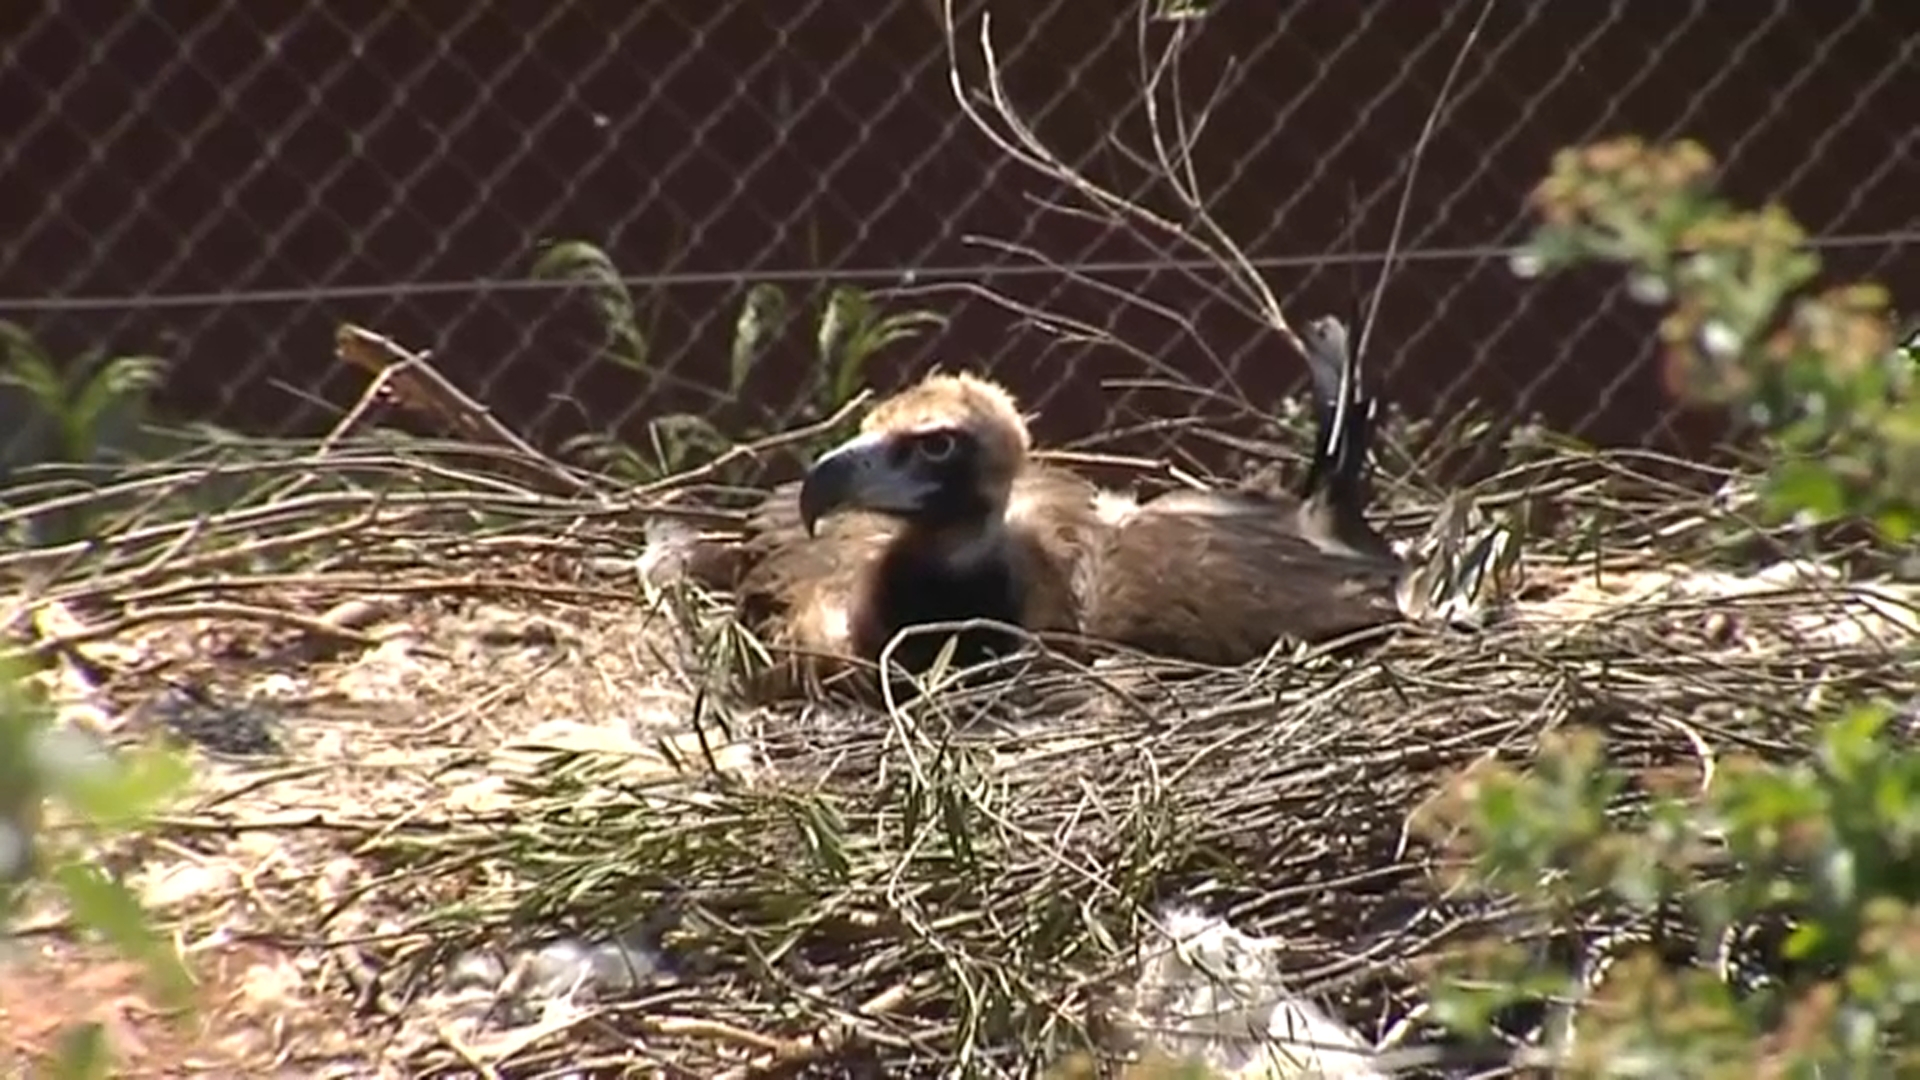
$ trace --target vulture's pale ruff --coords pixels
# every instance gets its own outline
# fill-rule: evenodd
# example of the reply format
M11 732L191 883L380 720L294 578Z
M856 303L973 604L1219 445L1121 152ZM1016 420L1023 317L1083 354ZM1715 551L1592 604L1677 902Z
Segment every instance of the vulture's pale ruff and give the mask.
M1374 413L1337 320L1323 319L1310 332L1319 431L1313 461L1296 498L1180 490L1138 502L1062 469L1029 462L1030 437L1013 399L998 385L967 374L937 374L872 408L856 437L818 458L802 481L775 489L750 521L738 591L743 616L771 645L818 657L876 660L899 629L917 624L987 619L1040 631L1065 631L1203 663L1236 664L1259 657L1280 640L1322 640L1399 618L1394 589L1405 567L1365 519L1367 442ZM1016 645L1009 634L970 629L957 641L956 663L976 662ZM937 634L904 638L892 658L912 671L929 665L943 646Z

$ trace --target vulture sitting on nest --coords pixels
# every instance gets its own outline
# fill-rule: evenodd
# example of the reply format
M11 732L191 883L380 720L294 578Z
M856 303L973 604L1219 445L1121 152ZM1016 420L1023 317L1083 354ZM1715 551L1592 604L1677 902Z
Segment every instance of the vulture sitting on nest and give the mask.
M936 374L871 408L857 436L820 457L801 481L776 488L749 520L736 588L743 617L772 647L812 657L816 676L838 656L876 662L899 630L919 624L989 620L1039 632L1067 632L1195 662L1226 665L1250 661L1282 640L1323 640L1400 618L1395 592L1405 566L1361 513L1367 498L1367 444L1376 406L1363 387L1341 323L1331 318L1316 322L1309 335L1318 431L1312 463L1295 497L1183 490L1137 501L1063 469L1029 461L1030 435L1011 395L991 381L965 374ZM1017 647L1015 634L971 627L958 633L953 660L964 667ZM910 671L924 671L943 649L945 634L923 633L902 638L890 658Z

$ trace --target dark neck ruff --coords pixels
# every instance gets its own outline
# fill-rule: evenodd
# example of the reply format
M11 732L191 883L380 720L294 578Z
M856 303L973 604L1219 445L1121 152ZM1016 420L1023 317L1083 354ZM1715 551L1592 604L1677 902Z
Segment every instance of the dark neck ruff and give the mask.
M877 568L861 652L876 659L897 631L911 626L982 618L1019 626L1023 612L1013 569L1005 557L987 557L960 568L941 558L932 546L904 537L890 546ZM1015 650L1021 642L1016 635L987 628L959 632L952 665L968 667ZM893 661L919 675L933 665L948 635L928 632L905 639L893 651Z

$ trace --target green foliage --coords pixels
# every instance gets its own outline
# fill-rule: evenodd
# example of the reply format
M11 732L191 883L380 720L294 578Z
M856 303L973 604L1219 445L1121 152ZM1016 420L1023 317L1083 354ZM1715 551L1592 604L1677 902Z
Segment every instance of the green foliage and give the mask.
M647 371L649 358L647 339L639 327L637 307L618 268L604 251L583 241L566 241L548 245L537 257L531 269L531 276L538 280L560 280L580 285L592 307L604 335L599 358L637 372Z
M1657 791L1631 817L1620 814L1628 784L1597 737L1579 734L1556 742L1525 772L1494 765L1464 775L1423 825L1464 859L1468 884L1523 897L1566 926L1576 909L1599 898L1645 912L1681 909L1713 944L1722 930L1784 911L1796 924L1778 951L1785 977L1753 994L1737 995L1706 963L1674 971L1643 954L1617 967L1597 991L1503 940L1477 949L1435 989L1436 1014L1461 1032L1484 1033L1495 1008L1542 994L1573 1003L1578 1033L1562 1074L1607 1076L1892 1075L1920 1066L1920 755L1889 730L1892 708L1860 703L1828 719L1805 758L1785 764L1725 760L1683 792ZM1596 260L1625 265L1635 297L1670 308L1661 328L1670 386L1691 401L1739 408L1760 428L1775 459L1767 491L1774 509L1824 520L1867 515L1895 543L1911 537L1920 493L1920 410L1912 393L1913 343L1897 345L1880 288L1853 284L1808 294L1821 265L1784 209L1743 212L1712 193L1712 159L1691 143L1655 148L1628 139L1562 152L1534 199L1545 223L1515 267L1527 275Z
M793 423L827 417L858 394L868 361L882 350L944 323L943 317L926 310L886 313L868 292L848 285L830 289L814 322L811 342L817 365L799 416L761 408L731 427L750 438L766 435ZM649 337L638 327L638 307L623 276L604 250L581 240L548 245L534 263L535 278L572 281L585 289L604 337L599 356L650 380L637 396L643 401L663 374L650 362ZM734 443L710 417L695 413L672 413L647 420L644 453L597 432L569 440L562 451L581 455L590 463L636 480L652 479L684 469L699 457L715 455ZM726 381L726 393L738 406L758 365L772 348L794 332L794 304L780 286L763 282L747 287L734 321Z
M833 288L825 302L816 333L817 361L814 405L830 410L851 399L857 393L864 368L871 357L892 344L913 338L924 328L944 326L942 316L921 310L889 315L881 312L866 292L846 285Z
M761 283L749 288L736 321L728 385L729 392L737 395L744 386L748 377L770 343L778 337L789 316L786 294L776 285Z
M91 351L64 364L50 357L24 328L9 322L0 323L0 486L11 485L20 470L34 465L50 479L69 472L64 481L77 487L92 486L94 468L141 459L154 441L148 426L151 395L164 379L165 363L145 356L111 356ZM35 517L22 535L7 538L21 544L61 543L93 534L100 514L85 507Z
M1583 1024L1576 1075L1702 1076L1702 1061L1731 1076L1757 1067L1770 1021L1785 1014L1791 1036L1771 1048L1789 1069L1840 1069L1839 1075L1869 1075L1893 1053L1913 1056L1920 981L1920 757L1888 735L1886 709L1858 707L1824 728L1809 759L1776 767L1749 760L1727 761L1706 791L1657 795L1640 819L1625 824L1603 812L1624 778L1593 736L1575 736L1552 745L1528 775L1504 766L1475 770L1436 811L1444 834L1463 844L1474 882L1538 900L1565 914L1577 900L1601 895L1649 914L1661 903L1680 904L1709 940L1762 912L1792 910L1800 923L1782 946L1783 959L1807 976L1741 999L1707 970L1668 973L1650 964L1614 975L1599 996L1588 993L1569 973L1540 968L1517 946L1500 942L1475 953L1471 981L1443 987L1435 997L1439 1016L1460 1028L1483 1030L1494 1008L1541 994L1608 1007ZM1733 872L1706 886L1694 879L1705 866L1729 866Z
M18 657L0 657L0 921L11 922L31 890L50 887L78 926L143 965L162 1002L170 1006L184 1006L192 980L166 938L152 927L136 895L101 864L93 848L143 829L154 814L183 789L189 776L183 759L160 748L115 753L106 750L81 733L54 725L51 710L29 682L30 668ZM110 1075L105 1042L95 1024L73 1026L63 1037L54 1075L73 1078ZM44 827L50 809L62 826L57 836Z
M99 352L87 353L63 365L48 355L22 326L0 320L0 419L5 419L5 442L0 444L0 476L26 465L47 462L83 465L124 458L136 450L138 434L146 416L150 395L163 381L166 366L158 359L141 356L109 357Z
M1884 289L1855 282L1809 292L1822 267L1799 225L1779 206L1743 211L1712 192L1713 161L1706 151L1689 142L1655 147L1624 139L1561 152L1533 199L1545 222L1518 264L1529 273L1597 260L1626 265L1633 296L1669 308L1661 327L1668 383L1674 391L1703 404L1738 407L1766 436L1779 461L1767 491L1774 508L1824 521L1861 514L1871 517L1892 543L1905 542L1920 528L1920 395L1915 394L1912 345L1896 346Z

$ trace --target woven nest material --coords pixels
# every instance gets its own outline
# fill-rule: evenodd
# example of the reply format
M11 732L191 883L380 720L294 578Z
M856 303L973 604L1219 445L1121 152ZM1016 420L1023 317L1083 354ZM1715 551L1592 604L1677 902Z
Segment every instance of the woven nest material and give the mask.
M4 564L30 581L21 612L65 608L77 624L40 628L43 655L86 654L103 716L127 705L156 661L233 695L301 701L274 741L292 761L210 761L201 800L173 820L204 862L256 857L261 834L275 836L274 858L172 909L193 926L246 926L301 942L311 993L366 1003L354 1031L397 1025L413 1035L385 1052L426 1070L484 1065L504 1076L669 1071L700 1076L1026 1074L1125 1023L1154 912L1172 900L1273 940L1286 985L1372 1041L1413 1010L1434 960L1478 934L1526 932L1513 904L1449 890L1445 838L1416 826L1451 777L1486 760L1524 761L1554 732L1598 731L1616 764L1665 787L1703 784L1727 754L1797 755L1820 706L1864 696L1915 697L1912 590L1845 583L1834 571L1792 563L1767 575L1689 567L1674 520L1696 546L1717 517L1708 501L1609 502L1602 557L1557 558L1551 536L1531 538L1528 589L1498 623L1477 632L1406 629L1355 655L1284 654L1245 669L1203 672L1123 658L1082 670L1043 655L994 685L924 695L889 711L811 704L748 710L723 694L737 641L704 599L633 584L632 510L603 492L554 497L430 459L349 446L279 465L330 478L331 495L262 502L196 523L134 527L122 547L46 551ZM562 985L526 1014L500 1007L510 982L563 982L572 962L625 971L589 1002ZM471 984L483 1000L466 1028L425 1012ZM290 550L303 560L297 574L259 566ZM382 472L408 477L404 492L366 480ZM594 576L605 558L629 577Z
M1790 579L1667 572L1637 574L1607 590L1568 580L1479 634L1404 632L1361 661L1290 656L1244 670L1196 674L1134 661L1070 670L1041 660L989 688L928 694L889 712L810 706L754 713L680 751L692 772L747 744L740 766L666 788L627 782L605 760L575 757L531 779L511 820L445 837L434 858L480 866L499 889L473 897L536 926L565 915L610 930L661 907L678 913L665 947L701 971L705 1014L741 1029L846 1033L884 1060L887 1075L940 1071L972 1053L988 1071L1031 1069L1027 1048L1050 1056L1121 1012L1155 905L1172 897L1207 907L1284 944L1286 985L1378 1033L1412 1008L1432 957L1482 932L1516 933L1510 908L1490 898L1447 896L1440 853L1414 820L1450 777L1488 759L1525 760L1549 734L1581 727L1603 735L1613 762L1653 782L1705 784L1722 754L1794 755L1820 701L1911 692L1912 675L1888 658L1912 640L1912 614L1893 591L1845 588L1812 571Z

